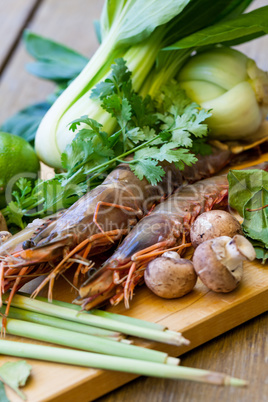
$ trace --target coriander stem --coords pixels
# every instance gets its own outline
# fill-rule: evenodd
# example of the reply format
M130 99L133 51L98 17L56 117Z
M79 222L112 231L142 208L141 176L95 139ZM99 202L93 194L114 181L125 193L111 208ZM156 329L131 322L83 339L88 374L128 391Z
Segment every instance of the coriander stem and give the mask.
M159 133L157 136L138 146L122 154L117 156L112 159L89 170L88 174L90 174L94 172L99 170L101 168L108 166L108 165L118 161L119 159L121 160L125 158L127 156L145 147L150 143L154 141L161 136L160 135ZM127 163L125 160L124 163Z

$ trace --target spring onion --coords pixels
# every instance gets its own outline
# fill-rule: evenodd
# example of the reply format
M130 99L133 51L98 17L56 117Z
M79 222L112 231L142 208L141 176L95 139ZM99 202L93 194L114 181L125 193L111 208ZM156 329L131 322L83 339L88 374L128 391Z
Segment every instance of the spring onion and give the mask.
M231 377L222 373L215 372L193 368L154 363L124 358L104 355L100 355L88 352L74 350L47 346L0 340L0 353L7 355L15 356L19 357L37 359L81 366L99 369L114 370L123 372L156 377L187 380L213 384L219 385L242 386L246 386L247 382L241 379Z

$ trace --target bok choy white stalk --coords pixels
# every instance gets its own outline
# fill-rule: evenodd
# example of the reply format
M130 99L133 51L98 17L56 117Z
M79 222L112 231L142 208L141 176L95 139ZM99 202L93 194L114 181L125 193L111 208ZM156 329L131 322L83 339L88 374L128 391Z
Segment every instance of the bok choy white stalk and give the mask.
M212 111L212 115L206 120L210 129L210 137L214 139L225 140L251 140L251 136L255 133L268 114L268 75L257 67L255 62L237 50L225 47L220 47L199 53L190 58L180 71L178 77L181 86L192 100L196 102L203 108Z

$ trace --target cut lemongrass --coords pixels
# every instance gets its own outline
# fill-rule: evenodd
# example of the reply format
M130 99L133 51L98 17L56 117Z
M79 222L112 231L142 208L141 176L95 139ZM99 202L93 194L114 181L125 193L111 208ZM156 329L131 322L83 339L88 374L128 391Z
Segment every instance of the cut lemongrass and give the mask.
M91 335L96 336L108 338L111 340L118 341L122 340L122 334L100 328L74 322L73 321L65 320L47 315L28 311L23 309L14 307L10 307L8 315L9 318L17 319L35 323L39 324L48 325L54 327ZM4 315L5 311L5 307L1 307L0 312Z
M57 306L47 302L45 302L16 294L12 299L11 306L20 308L60 318L106 329L113 331L117 331L125 334L173 345L177 346L188 345L189 341L187 340L179 333L171 331L161 331L148 328L140 327L126 323L113 320L109 318L101 317L85 313L80 313L75 310L61 306ZM7 294L3 296L3 302L7 303L8 296Z
M69 347L108 355L117 356L144 361L175 365L179 365L179 359L169 357L166 353L132 345L123 344L119 342L114 342L110 340L86 334L82 334L75 332L62 329L15 319L7 318L5 326L6 333L13 335L34 339Z
M165 378L187 380L213 384L219 385L246 386L247 382L241 379L234 378L224 374L200 369L154 363L112 356L98 355L94 353L80 351L68 349L15 342L4 340L0 340L0 354L15 356L22 358L29 358L81 366L99 369L113 370L135 374L142 375Z
M105 311L97 309L92 309L86 313L95 315L107 318L117 321L122 322L129 324L161 331L165 331L166 327L160 324L147 321L131 317L126 316ZM52 304L63 307L69 308L77 311L81 311L81 307L75 304L64 302L56 300L52 300ZM34 299L46 302L48 301L47 298L38 296ZM17 292L17 294L29 297L26 293L21 292Z

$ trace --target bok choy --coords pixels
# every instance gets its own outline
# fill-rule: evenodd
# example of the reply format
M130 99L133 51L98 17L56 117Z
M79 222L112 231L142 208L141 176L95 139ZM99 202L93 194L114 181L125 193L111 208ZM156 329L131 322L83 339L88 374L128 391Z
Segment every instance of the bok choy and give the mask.
M80 117L86 115L102 124L105 131L110 135L116 130L116 121L103 111L98 100L91 98L91 90L99 82L109 77L111 65L117 57L123 57L132 73L133 86L136 92L140 90L158 58L159 69L169 59L160 50L174 43L201 29L222 20L231 20L238 15L250 4L250 0L215 2L210 0L168 0L164 2L160 0L118 0L110 1L106 0L100 23L102 42L92 58L80 74L69 86L56 101L45 116L38 129L36 139L36 149L39 156L45 163L55 167L61 167L60 155L76 134L68 129L68 124ZM175 65L178 67L192 51L193 48L174 53L176 53ZM174 68L166 67L169 72L166 77L162 75L164 82L175 74ZM158 87L163 83L160 78L158 82Z
M183 67L179 73L178 78L181 86L192 100L196 102L205 109L212 110L211 116L207 120L210 130L210 137L215 139L226 140L251 139L251 135L255 133L258 129L268 113L268 75L257 67L255 62L236 50L225 47L221 47L200 53L190 59Z

